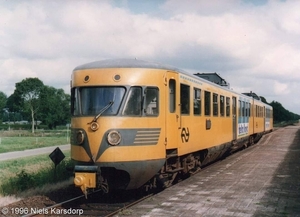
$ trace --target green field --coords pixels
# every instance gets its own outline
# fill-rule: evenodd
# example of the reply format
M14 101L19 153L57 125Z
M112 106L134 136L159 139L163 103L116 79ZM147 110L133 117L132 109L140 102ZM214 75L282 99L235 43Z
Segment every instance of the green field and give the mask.
M69 144L69 140L66 139L68 138L60 137L2 137L0 143L0 153L4 153L14 151L19 151L28 149L41 148L41 147L56 146L60 145Z
M35 156L27 157L4 161L0 161L0 194L2 195L19 194L27 190L42 186L49 183L54 183L66 180L73 176L72 172L67 171L68 167L72 168L72 162L70 158L70 151L64 151L65 159L55 168L53 163L49 157L49 153ZM34 134L28 131L22 130L11 130L9 131L0 131L0 153L25 150L30 149L69 144L69 134L66 130L50 131L46 131L42 130L38 131Z
M40 130L33 134L31 132L23 130L13 130L9 131L0 131L0 153L4 153L14 151L22 151L22 150L38 148L52 146L56 146L60 145L69 144L70 142L69 136L71 132L64 130L58 130L54 131L54 130L50 131Z

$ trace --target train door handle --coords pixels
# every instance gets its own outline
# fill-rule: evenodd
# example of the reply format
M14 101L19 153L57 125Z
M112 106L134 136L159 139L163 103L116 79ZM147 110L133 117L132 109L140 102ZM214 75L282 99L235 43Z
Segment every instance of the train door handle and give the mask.
M177 113L176 115L177 123L179 119L179 124L178 129L181 129L181 114L180 117Z

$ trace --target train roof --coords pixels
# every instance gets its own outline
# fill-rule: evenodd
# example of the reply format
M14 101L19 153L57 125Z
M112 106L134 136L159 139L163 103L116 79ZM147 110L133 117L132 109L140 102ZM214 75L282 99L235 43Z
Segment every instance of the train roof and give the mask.
M210 83L211 85L216 86L217 86L222 89L247 97L252 97L237 92L229 88L221 86L215 83L200 77L196 74L192 74L185 71L179 68L170 65L164 64L135 59L106 59L108 60L103 60L92 62L78 66L72 71L89 69L106 68L140 68L159 69L163 69L173 71L187 75L198 79L204 82Z
M73 71L90 69L111 68L142 68L157 69L161 69L173 71L193 77L204 82L210 83L212 85L217 86L224 89L224 87L201 77L196 74L189 73L179 68L170 65L164 64L135 59L109 59L107 60L103 60L92 62L76 67ZM240 94L232 90L230 90L227 86L226 90Z
M97 61L78 66L72 71L89 69L104 68L147 68L162 69L171 70L188 74L188 73L178 68L168 65L157 63L140 60L134 59L107 59L109 60L105 60Z

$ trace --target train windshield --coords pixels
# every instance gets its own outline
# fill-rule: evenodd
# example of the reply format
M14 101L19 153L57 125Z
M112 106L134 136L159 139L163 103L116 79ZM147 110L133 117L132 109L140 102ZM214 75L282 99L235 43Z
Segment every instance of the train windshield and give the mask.
M102 113L102 116L109 115L115 115L117 114L123 98L125 93L125 87L112 87L102 86L100 87L84 87L74 88L72 91L72 114L76 116L80 115L87 116L91 116L98 115L100 111L104 109L108 105L112 103L112 105Z

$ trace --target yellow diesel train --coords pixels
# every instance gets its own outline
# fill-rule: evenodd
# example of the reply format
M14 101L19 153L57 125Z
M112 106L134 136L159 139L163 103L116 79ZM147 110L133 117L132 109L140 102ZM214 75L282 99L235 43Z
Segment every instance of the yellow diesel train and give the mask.
M93 62L79 66L73 70L71 84L71 157L76 162L74 182L86 195L89 189L102 189L105 193L112 189L129 189L160 187L167 187L181 175L185 176L198 171L201 167L238 149L252 144L265 133L273 130L272 107L262 102L254 93L242 94L237 93L226 87L226 82L222 79L214 83L205 79L205 74L190 74L174 67L133 59L118 59Z

